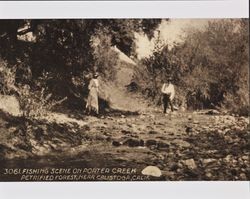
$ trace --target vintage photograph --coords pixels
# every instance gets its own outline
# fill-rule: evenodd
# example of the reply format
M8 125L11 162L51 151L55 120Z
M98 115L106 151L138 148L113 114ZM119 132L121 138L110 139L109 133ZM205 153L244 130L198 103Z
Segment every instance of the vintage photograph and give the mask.
M234 19L188 19L167 18L163 19L0 19L0 181L161 181L250 181L249 77L249 19L240 18Z

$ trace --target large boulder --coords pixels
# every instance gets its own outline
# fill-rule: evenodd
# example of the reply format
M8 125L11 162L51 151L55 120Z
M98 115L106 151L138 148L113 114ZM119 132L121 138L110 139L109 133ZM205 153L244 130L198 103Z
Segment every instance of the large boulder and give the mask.
M142 170L142 174L145 175L156 177L161 177L162 173L160 169L158 167L154 166L148 166Z
M20 106L19 102L15 96L7 95L0 95L0 109L14 116L20 116L21 114Z

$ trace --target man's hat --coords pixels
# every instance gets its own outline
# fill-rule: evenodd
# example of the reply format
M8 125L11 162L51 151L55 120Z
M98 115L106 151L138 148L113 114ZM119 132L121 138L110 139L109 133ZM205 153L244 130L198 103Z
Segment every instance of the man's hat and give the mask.
M166 78L168 81L172 81L173 80L171 76L169 76Z
M93 77L94 76L96 79L99 75L98 72L94 73Z

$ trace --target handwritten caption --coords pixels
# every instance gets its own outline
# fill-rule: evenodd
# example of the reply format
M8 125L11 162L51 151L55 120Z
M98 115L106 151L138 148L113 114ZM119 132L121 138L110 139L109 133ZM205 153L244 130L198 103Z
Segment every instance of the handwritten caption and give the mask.
M3 174L4 175L8 175L18 180L23 181L145 181L149 180L149 176L146 176L139 173L136 168L41 168L37 169L25 168L5 168Z

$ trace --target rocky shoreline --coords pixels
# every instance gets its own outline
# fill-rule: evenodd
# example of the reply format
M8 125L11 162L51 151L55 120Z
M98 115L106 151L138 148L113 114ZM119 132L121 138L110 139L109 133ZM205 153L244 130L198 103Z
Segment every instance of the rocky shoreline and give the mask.
M205 114L197 112L175 112L174 114L164 115L158 111L147 113L142 113L138 115L120 115L112 116L106 115L99 118L89 116L82 119L85 123L56 123L55 121L37 120L29 120L18 117L14 117L1 112L1 124L0 128L1 132L0 151L2 160L6 167L16 163L25 161L27 165L35 167L48 166L58 166L65 167L82 165L86 165L90 167L100 166L107 167L134 167L140 170L151 165L157 167L162 173L161 178L153 178L156 180L250 180L249 163L249 139L250 135L248 118L216 114Z

